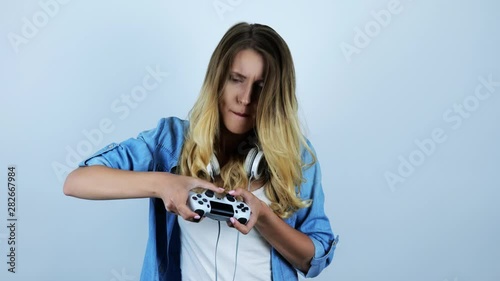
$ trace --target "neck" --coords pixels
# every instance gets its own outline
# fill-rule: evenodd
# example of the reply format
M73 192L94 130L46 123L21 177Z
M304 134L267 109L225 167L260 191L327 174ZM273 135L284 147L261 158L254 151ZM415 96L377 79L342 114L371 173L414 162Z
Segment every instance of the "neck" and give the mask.
M230 155L234 153L238 153L238 146L248 137L249 133L241 134L235 134L229 131L222 124L221 129L218 151L219 157L221 161L221 166L223 166Z

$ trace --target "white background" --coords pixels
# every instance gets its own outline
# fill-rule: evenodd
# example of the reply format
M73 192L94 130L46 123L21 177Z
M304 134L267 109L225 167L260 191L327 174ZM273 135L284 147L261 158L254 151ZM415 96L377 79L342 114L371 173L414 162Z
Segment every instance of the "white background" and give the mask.
M341 238L332 264L315 280L454 281L479 280L500 280L500 247L497 240L500 234L500 147L500 30L499 4L495 1L272 1L79 1L4 1L0 1L0 127L0 280L54 280L135 281L139 279L147 236L148 200L88 201L63 196L62 185L67 171L73 169L75 161L112 142L119 142L155 126L160 117L175 116L185 118L198 94L211 53L226 30L238 21L265 23L274 28L288 43L295 60L301 117L307 136L316 148L322 168L327 212L334 230ZM16 274L8 273L7 166L17 165ZM121 96L129 96L148 74L148 66L169 73L126 113L113 110L113 106L124 106ZM98 136L99 122L109 122L112 128ZM487 88L480 79L495 81ZM393 182L386 180L387 173L393 176ZM346 54L346 45L355 52ZM435 131L442 135L431 140ZM84 133L95 134L90 140Z

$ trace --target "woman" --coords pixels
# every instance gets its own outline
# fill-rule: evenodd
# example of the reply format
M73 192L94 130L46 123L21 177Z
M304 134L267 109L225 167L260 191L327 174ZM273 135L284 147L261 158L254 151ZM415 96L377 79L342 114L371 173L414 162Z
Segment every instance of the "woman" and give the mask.
M229 29L217 46L211 58L199 98L190 112L188 121L172 117L160 120L157 127L119 144L111 144L81 163L79 168L69 174L63 187L66 195L89 199L150 198L150 222L149 237L141 276L141 280L288 280L298 280L297 272L309 277L317 276L331 261L337 241L334 236L324 210L320 169L311 144L300 132L297 110L298 106L295 94L295 76L292 58L286 43L271 27L258 24L239 23ZM194 189L209 190L219 193L226 192L244 201L251 210L251 215L246 225L232 218L222 228L219 221L203 218L187 206L189 193ZM258 164L259 170L251 175L248 162L249 152L259 151L263 156Z

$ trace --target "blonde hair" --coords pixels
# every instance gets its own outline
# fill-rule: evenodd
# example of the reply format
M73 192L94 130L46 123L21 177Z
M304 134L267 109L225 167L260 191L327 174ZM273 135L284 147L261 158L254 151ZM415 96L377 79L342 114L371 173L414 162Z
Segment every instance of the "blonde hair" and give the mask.
M301 132L298 116L298 105L295 93L295 72L292 57L287 44L278 33L268 26L259 24L238 23L229 29L218 44L211 57L199 96L189 114L190 125L183 148L180 161L180 174L211 180L206 168L220 140L220 127L219 100L229 76L229 72L236 54L244 49L252 49L262 55L264 62L264 85L257 102L256 123L253 134L257 140L253 145L258 145L265 155L268 177L265 190L273 211L282 218L286 218L299 209L310 205L311 201L300 198L300 186L304 182L302 170L306 165L311 165L317 160ZM230 159L221 169L221 178L226 190L247 186L249 180L243 167L243 162L246 155L240 153L231 155ZM301 157L301 146L312 156L312 163L303 163Z

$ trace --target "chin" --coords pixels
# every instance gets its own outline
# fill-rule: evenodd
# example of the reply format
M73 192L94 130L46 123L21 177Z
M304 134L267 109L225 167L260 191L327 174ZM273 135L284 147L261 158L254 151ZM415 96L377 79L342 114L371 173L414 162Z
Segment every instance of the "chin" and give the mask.
M230 129L232 128L228 129L228 131L232 133L232 134L241 135L248 133L251 129L246 129L240 128Z
M238 126L225 125L226 128L230 133L238 135L242 135L248 133L253 128Z

